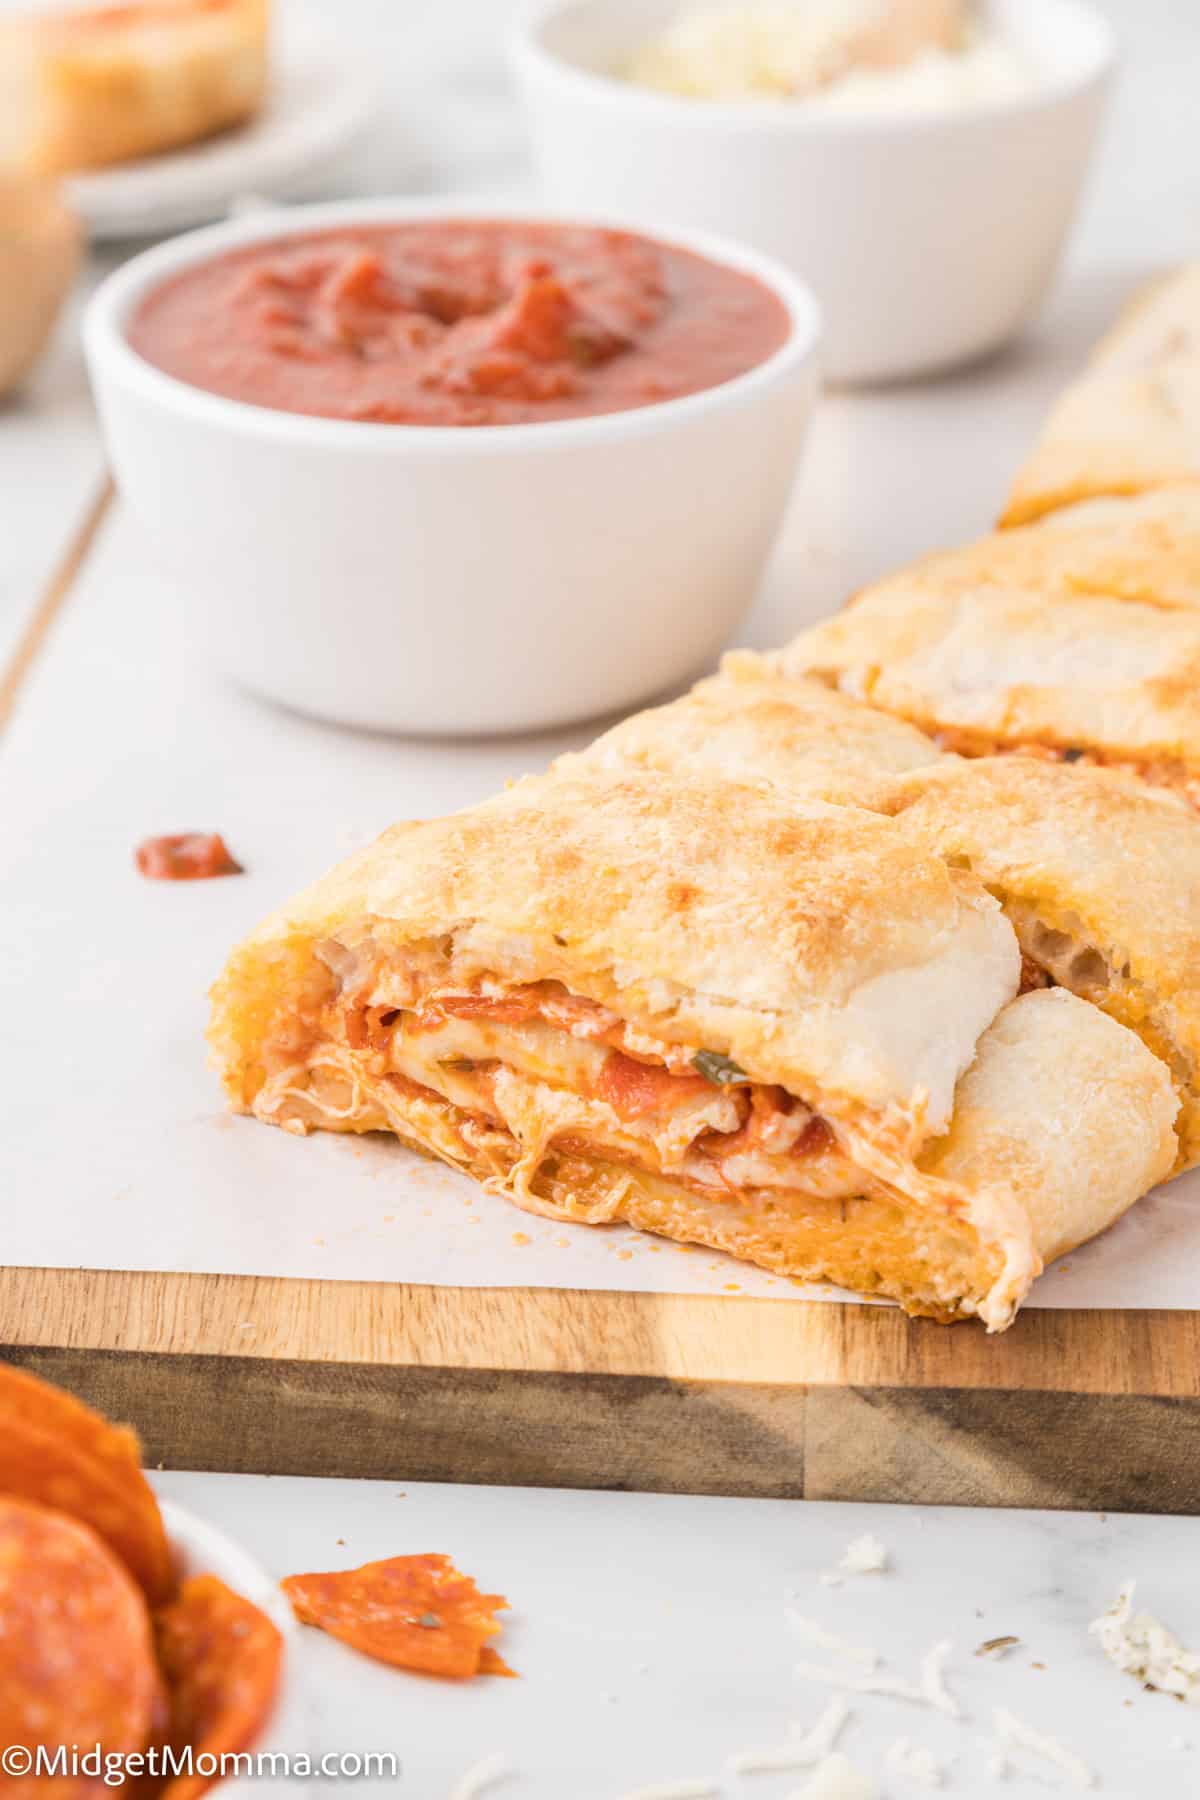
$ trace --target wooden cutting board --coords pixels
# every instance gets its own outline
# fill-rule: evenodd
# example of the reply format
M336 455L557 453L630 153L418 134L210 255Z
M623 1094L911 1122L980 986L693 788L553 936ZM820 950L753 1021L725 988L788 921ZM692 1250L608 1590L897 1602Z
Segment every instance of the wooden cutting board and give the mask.
M413 1287L388 1284L15 1269L0 1273L0 1338L5 1354L139 1427L151 1462L185 1468L834 1499L1176 1512L1200 1510L1200 1315L1189 1312L1027 1311L1004 1337L990 1338L973 1325L945 1328L881 1307L649 1294Z
M140 1429L150 1461L174 1467L845 1499L1195 1512L1200 1506L1200 1312L1182 1311L1031 1310L1003 1337L907 1320L891 1308L699 1295L465 1287L28 1267L0 1270L0 1353L60 1382ZM105 493L81 523L0 687L4 710L23 700L37 663L63 656L58 613L94 617L133 576L118 560L101 578L80 578L109 503ZM79 1146L80 1204L90 1204L88 1145ZM38 1206L36 1161L16 1206ZM901 547L882 544L880 560L901 561ZM96 662L102 678L117 678L118 663ZM931 542L938 532L920 519L912 528ZM837 588L869 571L840 570Z

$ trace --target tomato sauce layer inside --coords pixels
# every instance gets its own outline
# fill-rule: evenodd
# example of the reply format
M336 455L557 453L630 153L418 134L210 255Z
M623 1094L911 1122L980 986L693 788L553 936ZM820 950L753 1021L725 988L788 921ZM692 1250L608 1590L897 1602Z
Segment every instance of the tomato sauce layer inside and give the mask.
M129 342L150 363L195 387L268 408L329 418L439 426L495 425L593 416L637 408L714 387L766 361L790 336L789 313L778 297L752 276L627 232L564 224L445 220L339 229L248 246L188 269L149 293L131 321Z

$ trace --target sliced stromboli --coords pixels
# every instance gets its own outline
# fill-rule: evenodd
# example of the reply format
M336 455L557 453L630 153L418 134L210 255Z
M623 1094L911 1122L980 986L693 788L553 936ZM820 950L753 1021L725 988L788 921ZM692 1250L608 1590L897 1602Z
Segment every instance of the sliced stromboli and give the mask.
M233 956L214 993L213 1044L234 1104L289 1129L389 1130L544 1215L589 1223L623 1220L804 1278L835 1280L941 1318L978 1314L993 1328L1006 1325L1069 1217L1072 1241L1102 1227L1172 1164L1174 1100L1166 1074L1137 1039L1081 1003L1072 1021L1085 1047L1102 1031L1104 1049L1066 1058L1064 1078L1030 1114L1023 1091L1007 1127L990 1089L977 1109L969 1099L998 1057L1000 1089L1014 1092L1024 1030L992 1027L1017 989L1020 957L1012 929L974 875L951 867L887 817L801 798L773 786L650 772L582 771L529 780L463 815L395 829L268 920ZM1078 1160L1058 1172L1054 1144L1061 1105L1069 1109ZM1119 1129L1126 1162L1112 1185L1107 1132ZM1041 1184L1019 1192L1010 1178L1022 1154ZM1027 1012L1039 1060L1047 1061L1039 1013ZM1137 1085L1140 1117L1127 1117L1126 1089ZM1099 1185L1089 1213L1079 1196L1089 1179Z
M1092 499L1061 509L1034 525L991 534L962 547L930 555L865 590L872 595L886 593L917 601L930 590L946 596L967 595L994 588L1047 601L1093 596L1140 602L1164 608L1200 608L1200 486L1175 486L1138 496Z
M1019 534L1015 560L995 538L932 558L861 593L841 612L766 659L768 666L786 674L808 674L915 724L946 748L969 756L1020 750L1048 758L1122 765L1149 782L1200 800L1200 611L1186 601L1196 567L1182 558L1178 578L1152 573L1156 555L1128 550L1139 534L1136 522L1120 552L1121 520L1106 525L1089 547L1089 530L1035 528ZM1140 586L1154 599L1121 597ZM1107 561L1115 568L1112 587L1104 586Z
M1004 570L1032 551L1040 563L1054 537L1070 538L1069 553L1055 552L1058 573L1050 575L1051 593L1094 592L1166 607L1200 607L1200 484L1162 488L1136 496L1098 498L1079 502L1046 515L1036 526L1005 531L987 540L1001 557L1013 557L1014 563L997 565ZM1045 570L1038 569L1038 579L1045 579Z
M1127 309L1115 328L1102 340L1084 374L1065 391L1048 418L1033 451L1019 472L1001 523L1018 526L1069 503L1093 496L1132 494L1176 482L1200 482L1200 264L1157 283Z
M1141 286L1121 309L1115 322L1094 346L1088 365L1094 368L1141 368L1157 366L1168 359L1183 355L1200 355L1200 263L1192 263L1168 271Z
M1027 992L1005 1009L981 1041L977 1059L959 1084L952 1129L921 1158L925 1174L975 1192L986 1192L1029 1215L1032 1243L1039 1267L1099 1234L1172 1169L1177 1148L1173 1123L1179 1107L1166 1068L1132 1032L1062 988Z
M936 767L897 778L888 808L901 827L957 864L975 872L1001 904L1015 929L1026 964L1026 981L1061 984L1137 1033L1170 1070L1180 1101L1180 1166L1200 1161L1200 820L1177 801L1107 771L1007 758L965 762L949 758Z
M718 776L776 781L796 792L839 804L868 804L881 778L938 761L942 753L930 739L910 725L846 697L817 681L773 675L750 653L734 653L725 659L721 676L703 680L679 701L633 715L608 731L584 751L560 759L557 768L568 773L586 769L707 770Z

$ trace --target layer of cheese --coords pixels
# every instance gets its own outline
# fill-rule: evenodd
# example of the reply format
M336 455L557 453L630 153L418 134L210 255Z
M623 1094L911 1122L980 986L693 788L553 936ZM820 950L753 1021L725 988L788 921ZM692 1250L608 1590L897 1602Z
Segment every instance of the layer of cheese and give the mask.
M802 1170L804 1188L829 1199L861 1193L864 1177L835 1149L797 1159L754 1148L718 1160L691 1147L704 1132L733 1133L741 1125L742 1109L732 1092L714 1085L709 1093L696 1094L689 1084L671 1108L624 1119L606 1102L587 1092L599 1080L609 1050L543 1022L510 1025L475 1019L449 1019L434 1029L407 1032L402 1023L390 1040L387 1054L390 1069L430 1088L466 1111L488 1113L499 1118L522 1147L520 1185L526 1185L552 1140L576 1140L658 1172L672 1172L726 1192L741 1186L795 1188ZM467 1063L488 1065L482 1069L456 1066Z

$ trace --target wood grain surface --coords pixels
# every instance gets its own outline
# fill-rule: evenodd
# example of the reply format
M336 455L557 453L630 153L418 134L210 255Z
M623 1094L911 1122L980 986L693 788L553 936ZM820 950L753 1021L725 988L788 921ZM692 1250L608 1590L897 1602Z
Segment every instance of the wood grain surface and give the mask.
M113 501L115 490L111 477L105 474L86 510L68 539L62 554L34 607L6 665L0 673L0 730L7 723L21 688L45 642L60 610L64 604Z
M1194 1313L1028 1311L1004 1337L990 1338L974 1325L939 1327L881 1307L646 1294L439 1288L178 1275L11 1269L0 1272L0 1340L5 1354L138 1426L150 1462L182 1468L944 1504L1017 1505L1192 1513L1200 1508L1200 1321Z
M571 1290L418 1287L396 1284L77 1270L0 1269L0 1343L156 1355L237 1357L268 1363L314 1362L342 1365L632 1376L739 1384L989 1389L1200 1400L1200 1315L1192 1312L1029 1310L1003 1335L991 1336L972 1323L945 1326L907 1318L890 1306Z

